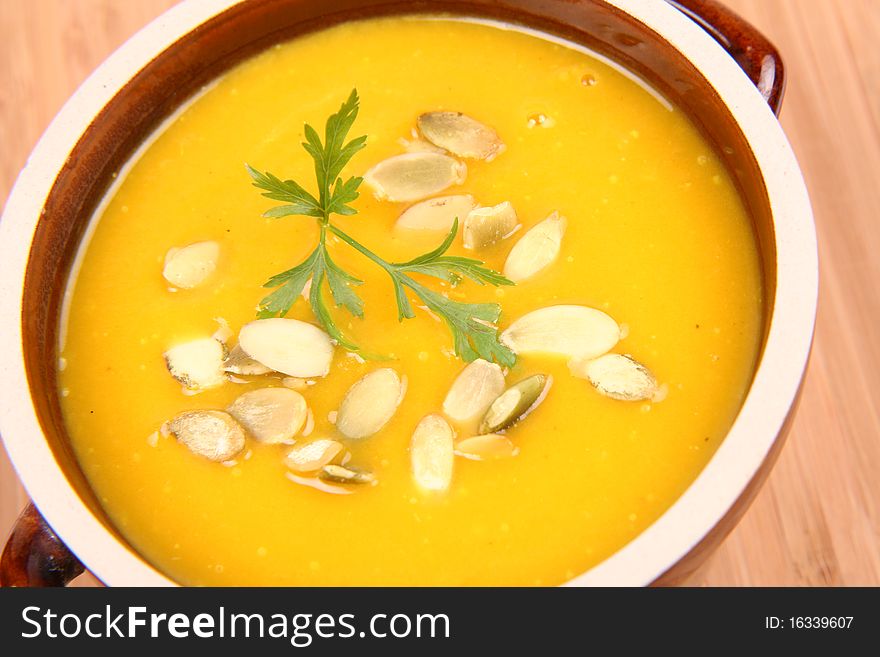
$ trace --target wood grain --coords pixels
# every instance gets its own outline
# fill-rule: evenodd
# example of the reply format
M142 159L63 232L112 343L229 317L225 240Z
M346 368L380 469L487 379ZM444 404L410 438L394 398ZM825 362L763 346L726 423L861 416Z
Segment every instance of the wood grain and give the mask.
M880 585L880 404L876 390L880 389L880 259L880 222L876 221L880 200L880 5L876 0L726 0L728 4L759 27L780 48L790 80L781 119L801 163L813 201L819 235L821 269L820 307L815 348L799 414L780 460L750 511L695 580L700 585ZM0 185L0 198L5 198L39 135L66 99L90 71L129 36L176 0L0 0ZM4 454L0 454L0 534L5 536L27 498Z

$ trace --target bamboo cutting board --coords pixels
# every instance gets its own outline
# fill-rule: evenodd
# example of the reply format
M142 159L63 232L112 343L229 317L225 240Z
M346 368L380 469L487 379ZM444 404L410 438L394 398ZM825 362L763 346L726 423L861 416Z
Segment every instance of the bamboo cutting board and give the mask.
M880 387L880 216L880 2L876 0L725 0L758 27L780 48L790 77L781 121L801 162L814 205L820 245L821 289L816 341L800 410L786 446L768 482L745 517L694 582L704 585L880 585L880 404L876 392ZM129 36L176 0L0 0L0 187L0 199L5 199L36 140L62 104L89 72ZM5 536L27 498L4 454L0 451L0 535Z

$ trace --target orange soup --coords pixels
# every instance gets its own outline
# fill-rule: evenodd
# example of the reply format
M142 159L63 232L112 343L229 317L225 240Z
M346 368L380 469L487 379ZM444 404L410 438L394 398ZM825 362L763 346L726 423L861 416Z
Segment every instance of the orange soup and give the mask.
M657 519L697 476L729 430L749 386L759 348L763 309L761 268L748 214L721 160L683 113L622 68L577 46L505 26L447 19L393 18L345 24L274 47L229 71L167 122L123 171L95 218L68 284L59 373L64 416L81 466L114 525L147 560L182 585L557 585L585 571L615 552ZM351 158L338 173L330 160Z

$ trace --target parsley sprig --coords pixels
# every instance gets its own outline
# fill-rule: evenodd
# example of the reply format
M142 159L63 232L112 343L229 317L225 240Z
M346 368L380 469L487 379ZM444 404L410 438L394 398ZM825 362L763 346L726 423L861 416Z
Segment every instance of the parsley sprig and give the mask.
M315 316L331 337L349 350L360 351L359 347L337 326L329 310L325 296L325 281L336 306L343 307L354 317L364 318L364 303L354 288L364 283L341 268L331 258L327 245L327 234L331 233L381 267L392 280L400 320L416 317L407 290L416 295L428 309L443 319L452 333L456 355L467 361L482 358L509 366L515 362L515 355L498 341L496 324L501 312L500 304L493 303L466 303L453 300L414 279L412 275L421 275L456 285L466 278L482 285L514 285L511 281L474 258L446 255L458 231L458 218L441 244L435 249L406 262L390 263L331 223L331 215L351 216L358 212L350 204L358 198L362 177L341 178L342 171L354 155L366 145L366 136L345 141L358 114L359 100L355 89L338 111L327 119L323 142L313 127L306 123L304 148L313 159L318 192L317 198L294 180L282 180L268 172L261 172L247 165L248 172L265 197L283 202L264 213L264 217L307 216L316 218L320 228L318 245L302 263L269 279L263 287L277 288L260 302L258 316L264 318L286 315L310 280L309 303Z

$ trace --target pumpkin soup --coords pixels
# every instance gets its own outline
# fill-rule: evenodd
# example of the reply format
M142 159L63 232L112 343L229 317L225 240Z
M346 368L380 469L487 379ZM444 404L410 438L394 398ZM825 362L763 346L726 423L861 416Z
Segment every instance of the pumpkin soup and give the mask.
M59 367L62 408L77 459L114 525L149 562L182 584L317 585L549 585L562 583L608 557L655 521L697 476L729 430L748 388L758 354L763 311L761 271L749 217L721 160L683 113L627 71L579 47L516 28L462 20L409 17L343 24L272 48L229 71L166 123L125 169L95 216L68 284Z

